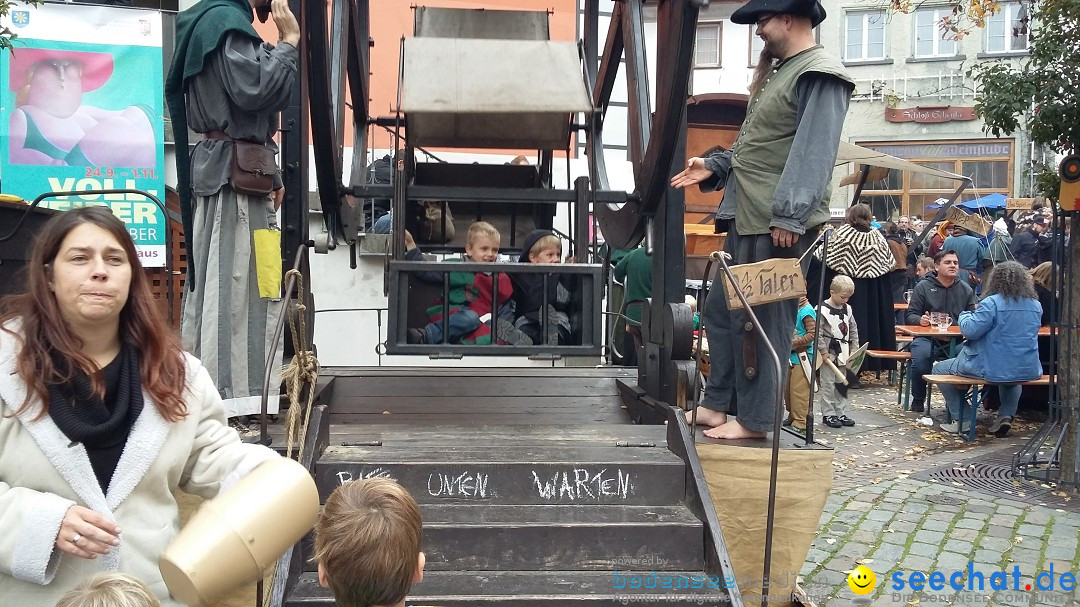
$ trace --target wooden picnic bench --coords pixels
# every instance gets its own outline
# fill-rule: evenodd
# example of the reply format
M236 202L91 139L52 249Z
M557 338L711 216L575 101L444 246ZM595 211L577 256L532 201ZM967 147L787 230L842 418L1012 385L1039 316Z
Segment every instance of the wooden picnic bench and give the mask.
M899 361L898 372L897 405L902 404L905 411L908 410L909 403L907 398L903 398L907 395L905 388L907 384L907 368L911 359L911 355L909 351L903 350L867 350L866 355L872 358L888 360ZM890 376L894 371L890 370Z
M969 389L977 386L998 385L1003 382L992 382L979 378L947 374L928 374L923 376L928 385L939 384L945 384L959 386L967 386L970 392L967 398L971 413L966 436L963 430L963 420L958 420L958 434L970 442L975 440L975 426L978 402L978 390ZM1018 384L1022 386L1049 386L1051 378L1048 374L1037 379L1023 382L1010 382L1004 385ZM947 419L951 422L951 414L947 412ZM930 399L928 394L927 403Z

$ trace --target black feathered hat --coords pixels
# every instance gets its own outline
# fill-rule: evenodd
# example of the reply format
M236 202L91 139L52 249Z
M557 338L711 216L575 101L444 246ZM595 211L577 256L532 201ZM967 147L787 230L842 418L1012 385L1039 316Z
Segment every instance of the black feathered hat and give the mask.
M738 24L755 24L762 14L787 14L809 18L814 28L826 18L826 11L818 0L750 0L731 14L731 21Z

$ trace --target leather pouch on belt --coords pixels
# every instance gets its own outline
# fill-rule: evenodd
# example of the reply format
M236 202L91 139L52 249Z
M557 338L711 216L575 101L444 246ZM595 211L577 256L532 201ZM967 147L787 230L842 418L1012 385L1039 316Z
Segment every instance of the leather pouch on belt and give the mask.
M257 196L269 196L273 190L274 176L278 170L275 160L275 149L255 142L234 140L234 159L230 181L233 190L241 194Z

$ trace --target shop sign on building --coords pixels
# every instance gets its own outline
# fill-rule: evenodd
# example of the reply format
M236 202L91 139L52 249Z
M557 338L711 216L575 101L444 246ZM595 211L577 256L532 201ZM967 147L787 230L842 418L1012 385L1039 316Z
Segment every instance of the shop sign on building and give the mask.
M885 120L892 122L940 123L954 121L971 121L976 119L974 107L938 106L922 106L913 108L885 108Z

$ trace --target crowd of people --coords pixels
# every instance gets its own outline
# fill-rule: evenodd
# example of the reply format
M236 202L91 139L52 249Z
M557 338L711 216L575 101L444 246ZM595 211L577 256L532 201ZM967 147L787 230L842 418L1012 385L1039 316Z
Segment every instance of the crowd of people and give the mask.
M278 455L266 447L242 442L226 417L257 411L275 308L259 291L251 234L273 228L283 192L279 174L244 175L237 158L273 160L278 115L288 101L297 75L299 27L285 0L203 0L177 17L175 60L165 86L179 149L187 149L187 127L204 135L187 162L178 163L178 182L189 249L188 288L179 338L161 318L125 225L104 207L84 207L57 215L38 233L27 269L27 291L0 300L0 520L9 532L0 537L0 595L13 604L95 607L175 606L157 562L178 531L178 490L211 499ZM775 351L790 352L787 374L768 366L763 343L749 329L745 310L730 309L725 297L709 297L701 316L710 344L711 368L697 420L712 439L761 439L772 426L776 392L786 387L789 426L805 430L813 386L818 389L823 423L833 428L854 427L847 390L857 382L858 348L896 349L892 304L906 301L905 323L928 326L933 314L948 314L966 339L958 354L944 361L928 337L912 341L912 409L924 409L927 388L921 377L931 371L977 377L998 385L1000 408L991 432L1007 433L1016 413L1021 383L1041 375L1037 330L1053 318L1049 259L1055 239L1041 210L998 218L988 239L944 222L925 246L915 241L924 224L918 216L878 225L867 205L854 204L819 260L806 255L829 217L830 185L837 147L854 84L843 65L817 44L813 30L827 15L818 0L749 0L732 13L732 22L753 25L764 45L751 85L747 117L732 148L690 159L671 186L725 191L717 216L728 235L725 250L736 265L778 258L800 259L804 273L815 263L830 296L767 303L754 308ZM415 500L392 480L375 478L343 484L329 497L316 528L315 555L319 579L342 605L399 606L425 572L421 516ZM571 338L570 287L558 271L508 272L484 271L417 272L415 277L450 287L430 306L426 325L406 331L410 344L566 344ZM492 265L499 258L501 235L492 224L478 220L469 227L463 261ZM562 260L562 240L550 230L536 230L525 239L517 263L555 265ZM252 11L273 18L280 36L278 45L265 44L252 27ZM965 398L960 390L941 387L956 431L963 430ZM645 275L652 262L643 248L627 256L621 271ZM424 259L411 235L405 232L406 260ZM640 285L629 296L644 297Z

